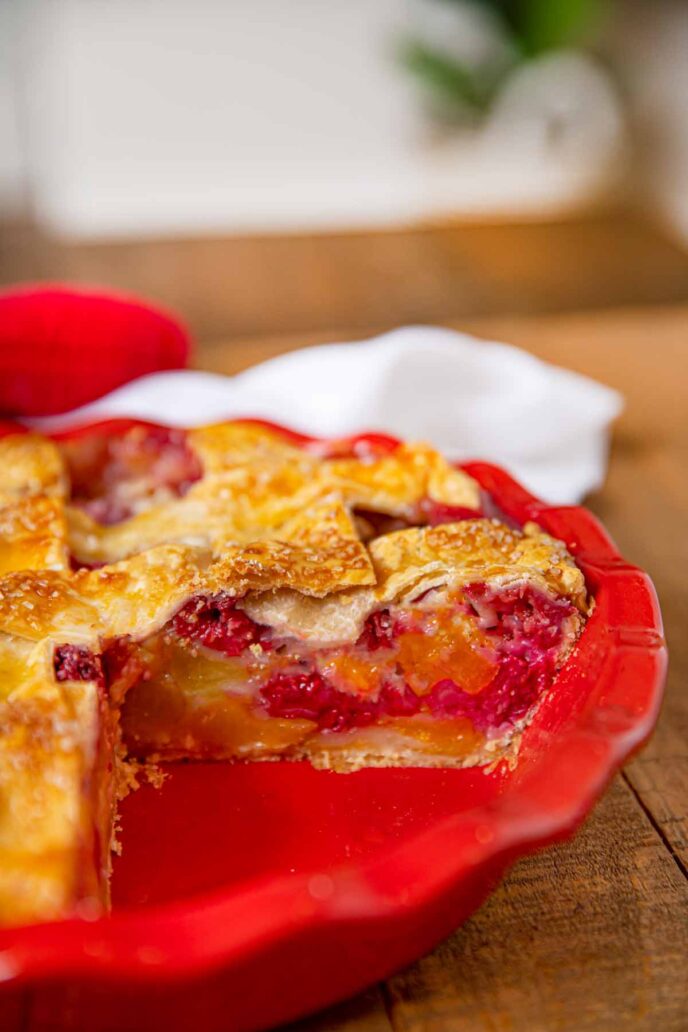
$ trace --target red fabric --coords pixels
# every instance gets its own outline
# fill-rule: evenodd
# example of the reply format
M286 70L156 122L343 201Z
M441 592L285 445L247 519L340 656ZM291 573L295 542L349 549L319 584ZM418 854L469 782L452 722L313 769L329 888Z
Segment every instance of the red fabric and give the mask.
M31 285L0 294L0 417L48 415L66 411L95 399L136 377L151 372L186 367L192 346L187 331L174 317L133 298L56 285Z

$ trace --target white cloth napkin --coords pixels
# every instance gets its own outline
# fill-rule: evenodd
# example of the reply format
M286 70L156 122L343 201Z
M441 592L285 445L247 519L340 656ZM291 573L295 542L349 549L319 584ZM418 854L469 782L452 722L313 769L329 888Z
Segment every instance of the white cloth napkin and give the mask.
M430 441L452 459L484 459L503 465L539 497L558 503L573 503L604 482L610 424L623 408L620 394L587 378L543 362L514 347L480 340L446 329L413 325L364 342L308 347L274 358L233 377L194 371L165 372L142 377L88 405L60 417L32 421L34 426L46 429L109 416L132 416L185 427L243 415L265 418L317 436L337 436L363 430L386 431L405 439Z

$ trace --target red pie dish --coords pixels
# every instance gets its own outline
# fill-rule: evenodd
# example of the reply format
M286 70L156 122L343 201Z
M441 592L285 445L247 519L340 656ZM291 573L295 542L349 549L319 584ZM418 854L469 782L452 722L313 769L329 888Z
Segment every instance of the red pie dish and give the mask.
M48 1023L67 1006L88 1029L185 1028L258 1029L304 1013L370 984L422 953L464 920L518 856L573 832L619 765L648 737L657 716L666 661L659 610L648 576L623 561L594 517L581 508L545 506L498 468L477 462L454 468L430 448L372 434L327 443L252 420L183 431L119 420L48 438L9 431L0 441L5 483L0 494L0 955L2 1028L21 1027L25 987L32 986L32 1021Z

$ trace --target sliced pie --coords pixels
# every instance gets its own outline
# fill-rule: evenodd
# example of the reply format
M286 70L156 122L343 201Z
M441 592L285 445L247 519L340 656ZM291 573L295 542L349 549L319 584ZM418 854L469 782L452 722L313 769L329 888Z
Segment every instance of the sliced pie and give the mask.
M0 502L0 921L38 921L105 906L117 799L131 782L131 763L187 759L241 760L306 759L318 767L347 771L374 765L458 766L490 763L517 750L519 736L583 629L588 605L584 579L564 545L530 524L520 530L488 515L491 504L472 479L425 445L398 445L376 438L325 448L255 423L236 422L185 432L136 425L55 442L29 433L0 439L0 461L9 474Z

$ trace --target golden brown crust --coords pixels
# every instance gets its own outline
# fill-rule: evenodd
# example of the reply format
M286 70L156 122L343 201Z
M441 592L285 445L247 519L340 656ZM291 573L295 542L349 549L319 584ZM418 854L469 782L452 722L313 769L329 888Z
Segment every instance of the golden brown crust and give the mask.
M424 499L479 509L479 488L469 476L453 467L427 445L402 445L390 455L363 461L355 458L327 459L291 445L273 431L250 424L230 423L191 431L188 440L201 459L205 475L181 498L155 505L115 526L102 526L71 506L67 509L70 545L80 560L88 562L112 562L160 544L173 543L207 547L220 556L228 543L245 543L263 539L300 542L312 548L327 530L328 545L358 546L358 563L368 559L351 519L350 512L357 507L395 516L413 516ZM344 576L340 588L349 586Z
M336 594L345 586L367 588L371 582L370 567L354 542L314 548L280 541L258 541L251 544L227 546L221 559L213 559L207 550L166 544L100 569L75 572L23 571L0 578L0 630L24 638L89 644L94 647L107 639L127 635L139 640L157 631L192 595L228 592L238 597L289 590L297 596L311 596L306 620L316 621L327 641L325 620L316 618L318 602L336 624ZM375 539L369 546L377 583L374 591L364 591L369 609L404 599L441 584L457 586L479 581L503 584L528 582L551 594L568 596L582 611L585 607L584 579L562 544L531 525L524 534L495 521L475 520L429 528L411 528ZM351 591L343 594L341 605L350 604ZM289 599L293 610L298 609L298 597ZM294 612L294 626L304 620Z
M562 543L546 534L534 524L527 524L522 533L496 520L477 519L425 528L412 528L380 537L370 543L369 548L376 576L378 597L383 602L411 596L439 583L465 584L477 581L505 584L526 581L552 594L568 596L582 611L586 609L586 595L583 575Z
M333 486L338 488L351 506L395 515L412 516L417 505L427 498L448 505L465 507L478 510L480 506L479 488L475 481L466 474L454 468L432 448L421 444L403 444L390 455L366 463L352 457L323 463L324 475Z
M38 495L15 501L0 508L0 576L14 571L34 569L63 570L69 567L66 524L62 504L55 498Z
M450 465L438 452L426 444L402 444L389 454L367 458L348 457L342 458L322 456L317 446L312 449L297 447L274 430L252 423L236 421L189 431L189 442L202 461L206 480L215 476L238 479L252 495L263 494L271 505L278 498L295 491L307 483L317 482L320 492L339 491L347 504L402 515L411 511L412 506L426 498L447 504L478 509L480 504L479 486L471 477Z
M98 888L94 871L89 880L88 859L81 851L92 835L90 805L81 788L88 776L98 736L97 707L97 687L93 682L57 683L52 672L52 650L44 643L37 645L0 635L0 850L0 923L13 923L59 917L73 909L79 895Z
M270 465L290 464L297 467L302 464L309 465L312 458L303 449L293 444L279 432L263 425L245 421L238 420L195 428L188 431L188 442L201 460L206 475L235 470L243 473L244 467L250 466L257 469Z
M249 545L227 547L222 558L213 561L207 551L166 544L97 570L82 570L73 574L48 571L22 571L0 578L0 631L36 641L47 639L97 647L102 640L127 635L140 640L161 627L190 597L200 594L212 595L221 591L243 597L247 592L286 588L320 598L340 589L343 584L365 584L371 580L369 561L362 560L355 544L315 549L274 541L258 542Z
M350 511L355 504L403 514L427 496L446 504L477 504L477 485L426 446L402 445L390 455L369 459L324 459L294 446L274 431L249 423L232 423L190 431L189 439L202 461L206 475L182 498L147 510L116 526L102 527L78 510L68 509L68 537L81 556L101 561L111 553L129 556L97 570L68 571L64 522L59 498L27 495L0 511L0 526L4 531L5 576L0 577L0 630L24 639L97 645L121 634L140 639L160 628L191 595L222 591L265 598L279 591L295 628L315 628L328 638L342 633L334 597L347 606L352 593L364 591L367 610L442 584L463 584L477 580L502 582L527 581L551 593L568 595L582 611L585 607L585 587L581 574L563 545L530 525L521 533L493 520L478 519L448 525L402 530L372 540L367 548L359 539ZM0 441L6 457L15 460L30 489L61 491L64 479L56 446L35 435L13 435ZM23 492L18 473L13 490ZM349 634L361 624L349 621Z
M37 434L28 433L24 434L13 434L0 438L0 469L2 469L2 482L0 486L0 505L28 496L42 494L60 498L64 497L67 489L67 478L64 466L58 447L52 442Z

